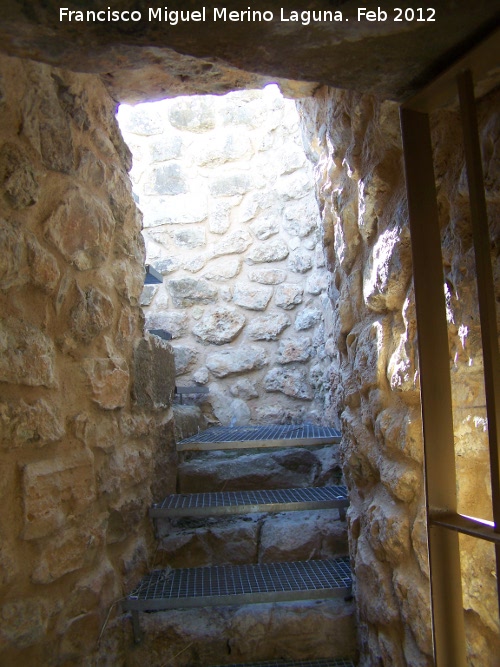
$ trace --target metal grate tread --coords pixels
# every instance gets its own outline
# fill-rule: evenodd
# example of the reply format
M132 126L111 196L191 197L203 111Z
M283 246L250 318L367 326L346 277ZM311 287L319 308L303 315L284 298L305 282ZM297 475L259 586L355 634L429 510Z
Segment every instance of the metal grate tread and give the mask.
M261 447L299 446L337 443L340 442L341 433L338 429L308 424L298 425L242 426L232 427L213 427L180 441L177 445L177 451L250 448Z
M220 665L216 667L354 667L354 663L350 659L340 658L332 658L328 659L304 660L293 661L283 660L274 660L261 662L238 664L224 665Z
M200 607L220 605L288 601L306 599L320 599L350 595L352 583L348 557L334 559L241 565L226 565L153 571L142 580L136 590L126 598L124 609L150 611L186 607Z
M206 516L259 512L268 512L338 508L348 507L349 502L346 486L317 487L267 490L184 494L173 494L168 496L160 503L153 505L149 515L155 518L168 517Z

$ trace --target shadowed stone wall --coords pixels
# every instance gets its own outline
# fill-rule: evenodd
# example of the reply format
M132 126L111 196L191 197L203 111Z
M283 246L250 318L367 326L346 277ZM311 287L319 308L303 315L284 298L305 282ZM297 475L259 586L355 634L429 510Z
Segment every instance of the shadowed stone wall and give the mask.
M146 285L142 297L148 328L168 330L172 336L179 385L205 385L211 390L203 406L222 424L309 422L324 423L325 370L331 362L331 353L324 335L324 321L332 309L325 294L327 279L311 163L305 158L294 101L283 99L275 85L260 91L250 91L223 96L186 97L133 107L121 106L118 117L135 160L131 174L144 218L147 261L165 276L163 285Z
M314 98L298 103L316 174L330 282L328 291L335 309L325 333L338 353L329 369L331 404L341 421L344 473L350 489L351 506L348 513L352 563L356 579L361 665L427 666L432 665L427 550L423 487L421 430L415 312L411 274L411 259L397 106L389 102L381 103L370 97L325 89ZM480 342L466 179L458 118L454 112L442 112L433 118L436 168L443 243L447 295L460 511L491 520L491 507ZM463 537L461 541L469 665L494 667L500 652L493 546ZM486 186L494 246L492 253L498 278L499 134L498 93L482 100L480 110Z
M1 665L89 665L109 609L145 570L154 542L147 512L151 499L175 488L175 467L170 406L174 381L173 357L169 344L143 336L143 317L139 304L143 281L144 252L140 217L133 201L127 171L132 161L114 119L115 106L98 78L90 75L76 75L27 61L2 57L0 61L0 494L0 661Z

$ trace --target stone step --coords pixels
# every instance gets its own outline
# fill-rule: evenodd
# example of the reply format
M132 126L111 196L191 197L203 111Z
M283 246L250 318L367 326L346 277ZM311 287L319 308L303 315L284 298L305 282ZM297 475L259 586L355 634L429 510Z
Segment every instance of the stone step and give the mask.
M130 640L126 663L128 667L204 667L210 665L231 665L274 660L281 664L291 661L310 660L314 657L331 658L354 657L356 653L356 628L354 603L338 599L314 600L244 605L171 610L140 614L140 627L141 643L134 645ZM115 621L127 633L132 633L132 624L122 618Z
M153 571L141 580L135 591L126 597L123 609L133 611L156 611L170 609L258 603L347 597L351 595L352 583L348 557L333 559L232 566L224 565L196 568L185 568Z
M242 426L232 427L213 427L200 432L177 443L177 451L206 451L226 449L270 448L323 445L328 444L338 444L341 439L340 431L334 428L304 424L300 425Z
M274 489L339 485L342 477L339 449L338 445L323 445L312 449L303 447L256 450L227 450L200 452L184 452L179 455L177 492L182 493L193 493Z
M283 489L185 494L172 494L168 496L160 503L154 504L150 510L150 517L157 518L204 517L238 514L326 509L333 508L339 509L342 519L349 502L346 487L340 486Z
M328 509L319 510L225 516L205 518L155 519L158 542L154 567L198 567L214 564L241 564L333 558L348 555L347 525L345 521L339 520L337 511Z
M338 659L326 658L327 659L304 660L294 661L272 660L263 662L241 663L237 664L233 663L229 665L219 665L215 667L354 667L354 663L349 659L342 658Z

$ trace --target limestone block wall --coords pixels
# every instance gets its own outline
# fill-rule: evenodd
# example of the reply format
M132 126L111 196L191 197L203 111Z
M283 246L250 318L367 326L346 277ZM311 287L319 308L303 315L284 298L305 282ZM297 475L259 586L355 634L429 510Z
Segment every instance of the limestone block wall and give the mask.
M331 410L341 419L343 467L350 491L351 506L348 513L352 563L356 577L361 665L431 666L431 648L428 569L422 469L422 450L415 312L411 278L411 258L397 105L352 93L324 89L313 98L298 102L308 153L315 166L329 279L328 293L334 306L324 333L335 351L328 371ZM491 507L477 306L465 173L458 119L454 112L443 112L433 117L436 169L443 240L450 341L450 366L452 374L459 499L461 511L488 519ZM500 648L492 545L461 540L469 665L494 667ZM499 128L498 93L480 101L481 134L489 211L495 247L491 250L498 278Z
M178 384L207 386L210 391L204 408L210 408L209 416L224 424L245 423L324 422L325 372L332 358L323 329L331 308L325 293L327 282L312 168L304 153L294 101L283 99L274 85L260 91L245 91L222 96L186 97L133 107L121 106L118 117L125 138L132 151L134 164L131 174L144 219L147 260L165 276L163 286L146 286L142 299L148 328L165 329L172 334Z
M72 74L28 61L0 58L0 449L0 664L5 665L84 665L92 662L105 621L114 617L118 601L146 567L154 542L147 511L152 499L175 488L175 466L170 405L174 383L173 355L168 344L143 336L143 316L139 303L143 282L144 251L140 216L133 202L129 178L130 154L115 123L115 106L97 77Z

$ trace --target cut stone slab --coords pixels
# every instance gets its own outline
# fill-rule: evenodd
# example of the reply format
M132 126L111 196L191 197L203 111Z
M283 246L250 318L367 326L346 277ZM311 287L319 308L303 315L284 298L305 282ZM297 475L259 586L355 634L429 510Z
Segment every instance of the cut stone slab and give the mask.
M318 447L313 450L302 448L261 451L254 450L244 453L236 451L217 451L193 454L184 454L179 463L178 480L180 493L198 493L224 490L231 491L259 489L290 488L314 486L320 478L326 485L330 479L338 480L339 466L337 458L322 454L325 447ZM328 445L325 449L338 451L338 445Z
M128 653L127 660L130 667L160 667L183 650L183 665L194 667L227 663L229 646L231 661L248 661L248 655L254 660L264 660L276 658L306 659L315 654L330 657L354 655L356 651L355 604L337 600L323 600L187 610L177 610L141 615L140 620L143 638L141 643ZM131 626L120 617L115 623L122 633L124 626L130 633L129 646L133 642ZM161 656L159 660L151 662L152 655Z
M240 564L264 562L282 562L329 558L348 555L347 527L345 521L339 521L337 509L287 512L275 514L260 513L207 519L155 519L159 540L157 567L201 567L213 564Z

